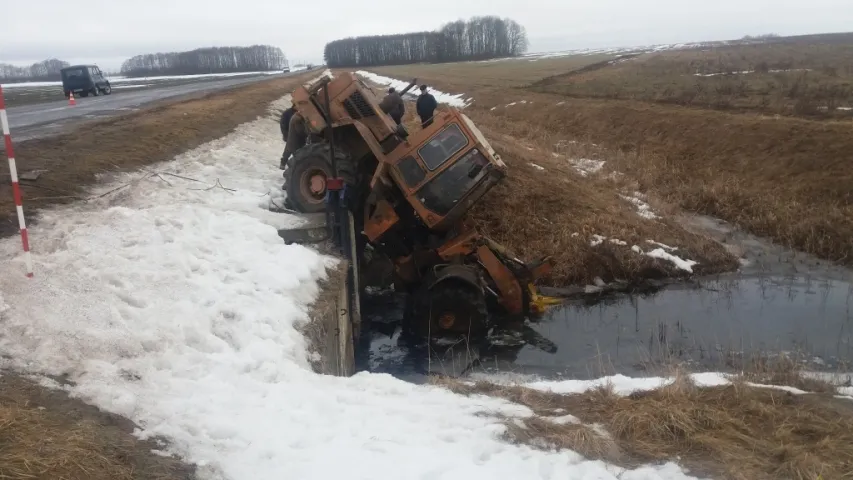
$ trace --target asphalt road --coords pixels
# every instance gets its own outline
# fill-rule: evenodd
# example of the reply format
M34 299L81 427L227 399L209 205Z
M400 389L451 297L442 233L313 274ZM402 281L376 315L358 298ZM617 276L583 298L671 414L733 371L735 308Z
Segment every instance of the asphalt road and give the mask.
M115 89L111 95L85 98L75 98L76 106L69 106L65 99L47 103L11 107L7 109L11 132L14 140L19 141L59 134L65 128L81 120L86 121L97 118L106 118L137 110L151 103L169 99L179 100L196 96L202 96L208 93L237 86L285 76L295 75L303 72L293 72L288 74L235 78L168 86L161 88L134 90Z

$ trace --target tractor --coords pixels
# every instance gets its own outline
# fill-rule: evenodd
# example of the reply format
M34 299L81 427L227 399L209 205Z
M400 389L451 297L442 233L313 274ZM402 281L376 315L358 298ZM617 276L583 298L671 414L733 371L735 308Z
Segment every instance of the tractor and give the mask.
M492 327L538 315L557 300L539 295L534 283L552 270L550 257L526 264L494 241L479 233L467 218L468 211L507 175L507 166L468 116L455 108L441 108L435 115L431 125L413 132L396 123L382 111L374 91L352 72L334 76L327 74L311 84L300 86L291 95L314 140L292 154L284 170L285 187L289 208L301 214L326 214L326 224L322 227L279 231L286 242L305 243L334 237L355 270L349 278L357 283L366 250L385 255L393 262L394 289L408 294L403 322L405 332L425 339L447 335L482 336ZM360 325L352 328L357 336Z

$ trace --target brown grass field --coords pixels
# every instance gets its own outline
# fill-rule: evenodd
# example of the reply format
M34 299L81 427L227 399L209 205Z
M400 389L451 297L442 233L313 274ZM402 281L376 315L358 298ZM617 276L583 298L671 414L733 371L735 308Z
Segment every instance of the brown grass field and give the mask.
M191 480L195 478L194 469L173 458L152 454L150 450L161 448L155 441L139 441L132 433L135 425L121 417L105 413L78 400L71 399L61 391L47 390L25 379L3 372L0 382L0 479L42 480Z
M853 35L808 37L794 41L747 45L731 45L712 48L669 51L645 55L586 72L568 71L533 82L532 90L575 97L638 100L725 110L760 111L765 113L819 117L852 118L853 111L845 110L853 105Z
M617 204L606 205L594 199L617 191L602 185L605 176L618 172L623 180L660 203L653 205L665 211L668 206L719 217L778 243L848 265L853 265L853 141L850 120L796 115L767 115L758 109L730 111L657 102L652 99L627 99L542 92L548 89L575 88L570 72L579 68L577 61L561 57L550 61L566 61L566 74L544 87L542 79L530 82L527 87L505 86L496 81L484 86L477 72L485 64L467 63L469 79L447 73L451 65L381 67L369 71L399 79L415 77L447 93L463 93L475 100L466 112L492 138L510 163L515 181L522 175L535 181L524 188L507 191L514 200L491 195L490 202L504 203L503 207L489 208L492 215L508 222L520 211L554 216L556 210L541 208L545 200L572 209L559 214L578 221L567 226L525 221L528 232L547 236L548 240L587 227L584 231L629 241L654 233L633 217L628 228L611 215ZM798 42L726 47L726 55L749 62L761 58L761 53L785 49L800 52L827 51L810 62L836 61L841 72L853 59L845 55L851 36L830 37L838 42L814 45ZM528 176L524 166L529 162L554 170L555 152L569 159L591 158L607 161L600 177L565 176L561 188L555 188L557 179L553 175ZM712 49L651 53L594 70L588 75L615 75L622 70L621 82L634 85L646 78L622 71L634 63L656 62L655 58L682 59L681 70L691 72L690 57L724 55ZM666 244L666 237L697 256L701 266L714 270L733 265L717 248L698 239L692 242L654 224L655 240ZM527 60L496 61L509 79L528 68ZM555 244L555 251L569 251L572 247L564 240ZM579 276L563 270L564 279L575 279ZM536 194L528 186L537 184L541 187Z
M509 441L531 445L535 448L565 448L579 453L588 459L599 459L629 469L643 464L675 461L694 475L736 480L816 479L849 478L853 473L853 402L825 393L833 388L826 384L809 394L796 395L786 391L750 386L746 377L735 378L731 385L716 387L697 387L689 376L676 371L674 383L662 388L624 396L616 394L611 386L607 385L579 394L564 395L515 386L504 386L485 382L465 383L452 379L439 379L434 382L461 394L494 396L529 407L537 415L523 420L523 425L507 420L505 436ZM575 416L580 422L555 422L551 419L568 414Z

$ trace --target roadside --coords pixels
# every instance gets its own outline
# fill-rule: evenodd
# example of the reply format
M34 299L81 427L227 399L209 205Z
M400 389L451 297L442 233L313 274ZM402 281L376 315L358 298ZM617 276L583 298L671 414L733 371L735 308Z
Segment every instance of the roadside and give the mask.
M76 225L84 231L64 228L53 222L75 208L109 209L112 198L121 198L130 190L155 182L187 186L199 183L162 174L153 181L144 174L146 168L153 168L177 154L226 134L240 123L277 114L270 103L313 74L272 80L233 90L227 96L217 95L170 104L165 103L115 120L88 123L85 127L95 128L98 135L82 135L77 130L60 136L17 144L19 173L43 170L35 182L22 182L34 256L38 265L45 256L60 252L68 242L85 241L87 226L95 228L87 219ZM167 445L158 437L139 437L139 425L128 419L131 415L120 416L87 404L78 396L70 397L67 389L76 381L60 374L58 384L47 378L29 377L19 374L20 367L10 370L9 337L14 329L9 322L12 311L25 312L38 308L34 303L7 305L9 286L0 286L0 320L5 325L0 341L3 346L3 369L0 381L0 478L53 478L105 480L188 480L196 478L195 467L161 452ZM0 238L18 234L8 181L0 185ZM19 257L19 242L8 240L3 251L3 281L17 282L15 259ZM270 131L260 140L271 146L273 151L280 149L280 135ZM125 185L123 189L102 191L103 181L117 181ZM48 269L38 268L36 276L48 282L55 278ZM277 155L256 160L277 167ZM46 214L46 225L40 226L35 214ZM17 285L26 290L36 288L32 282ZM53 299L46 303L60 301L56 296L45 296ZM89 331L86 336L98 335L97 331ZM91 280L80 280L81 284L92 284ZM42 347L53 349L48 341Z
M107 78L111 85L114 94L124 95L133 91L146 90L161 90L163 94L168 95L172 93L170 87L197 84L208 84L197 86L205 88L220 85L236 86L242 83L255 81L274 75L281 76L281 72L247 72L238 74L210 74L144 77L128 77L116 76ZM7 83L3 84L7 107L14 108L21 106L50 103L55 106L67 103L62 90L61 82L29 82ZM77 98L78 103L83 99Z
M0 477L11 479L128 480L191 480L195 478L194 468L170 456L153 454L163 446L155 440L140 440L132 434L136 426L125 418L105 412L57 390L44 387L32 380L4 371L0 380Z
M46 207L83 200L89 197L88 188L106 175L134 169L169 159L182 152L224 135L241 123L253 120L264 114L269 104L315 73L307 73L296 76L269 80L234 89L225 94L212 93L199 98L172 103L161 104L116 118L88 122L71 131L47 138L16 142L15 147L25 214L30 224L37 219L37 213ZM0 185L0 236L17 234L17 222L10 182L4 180ZM36 181L25 180L27 173L38 174ZM0 171L0 177L9 178L8 166Z

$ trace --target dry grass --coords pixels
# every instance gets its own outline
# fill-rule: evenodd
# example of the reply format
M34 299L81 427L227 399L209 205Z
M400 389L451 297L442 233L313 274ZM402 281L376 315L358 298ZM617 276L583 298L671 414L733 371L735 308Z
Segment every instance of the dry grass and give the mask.
M579 394L565 395L486 383L471 385L445 379L437 381L460 394L481 394L499 397L530 407L538 415L533 419L524 419L524 429L513 421L508 422L508 434L513 440L541 447L547 446L571 449L591 459L600 459L625 467L675 460L695 474L729 479L750 480L788 478L802 480L813 480L817 478L851 478L853 472L853 402L822 394L796 395L776 389L752 387L739 379L726 387L698 388L687 375L678 374L673 383L660 389L619 396L608 385ZM558 424L547 418L567 414L575 415L583 424Z
M201 98L159 105L116 118L89 123L82 127L96 131L96 135L84 134L74 131L52 137L21 142L16 146L19 174L33 170L47 170L34 182L21 181L25 213L30 221L38 210L57 204L77 201L85 192L86 187L96 182L98 174L132 169L169 159L183 152L225 135L239 124L252 120L265 113L269 103L288 93L305 78L316 76L316 71L301 76L270 80L207 95ZM0 182L0 235L17 233L17 223L10 182ZM8 166L0 175L8 177Z
M0 384L0 479L60 480L189 480L195 477L193 469L171 458L153 454L150 450L160 448L153 442L137 440L132 434L133 425L127 420L107 414L76 400L72 400L60 392L49 391L4 371Z
M851 117L853 112L835 109L853 105L853 35L844 34L751 45L736 45L653 53L592 71L572 71L545 78L533 84L533 90L576 97L641 100L730 110L735 109L797 115Z
M556 137L525 120L517 121L492 115L485 109L473 109L469 114L510 168L509 178L487 195L486 200L472 211L472 216L482 232L529 261L549 254L555 261L554 275L547 283L553 286L590 282L597 276L605 281L622 280L634 283L647 279L689 275L669 262L642 255L630 250L634 244L646 251L651 249L647 239L679 247L679 255L700 263L692 268L695 274L715 273L737 268L737 261L721 245L704 237L690 233L672 222L662 219L649 220L639 217L634 206L620 198L616 188L619 184L601 178L581 177L564 157L554 157ZM414 106L410 104L404 122L411 131L420 128L414 113ZM613 244L608 241L592 247L590 241L596 234L623 241L628 245ZM655 210L659 213L665 211L667 205L656 205ZM561 153L571 155L571 151L561 148Z
M406 75L400 79L409 80L414 77L420 81L425 79L431 84L431 79L439 78L447 82L478 86L519 87L527 85L545 77L561 74L568 71L585 67L589 65L615 58L613 54L597 54L593 55L577 55L539 59L535 58L502 59L491 61L408 65L404 67L378 67L365 69L378 74L387 75L395 74L404 68Z
M447 92L465 92L477 100L467 111L478 125L492 125L503 133L530 138L535 147L547 150L559 140L601 145L596 150L599 158L608 162L604 170L622 172L626 178L636 182L639 190L651 194L666 203L690 211L716 216L780 244L849 265L853 263L853 188L853 139L848 122L730 113L624 100L573 98L518 89L476 87L476 79L447 81L437 76L423 79ZM407 76L407 67L398 67L390 73L400 78ZM508 103L522 99L534 102L506 107Z

